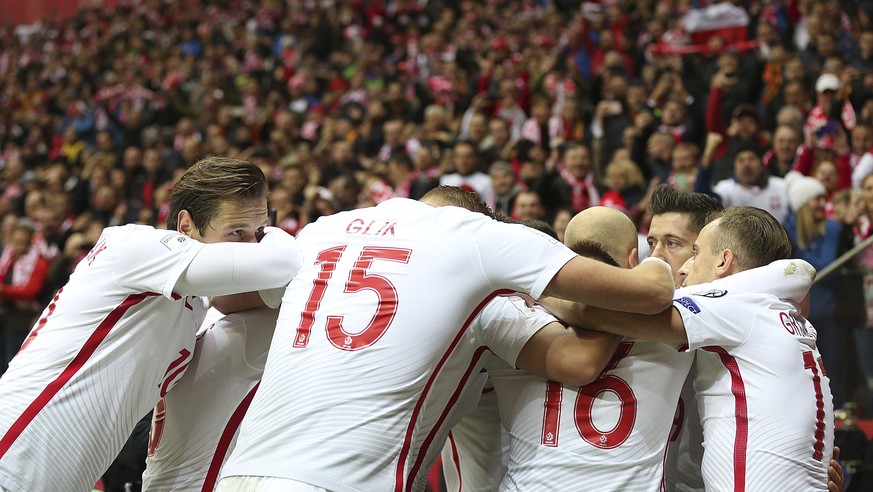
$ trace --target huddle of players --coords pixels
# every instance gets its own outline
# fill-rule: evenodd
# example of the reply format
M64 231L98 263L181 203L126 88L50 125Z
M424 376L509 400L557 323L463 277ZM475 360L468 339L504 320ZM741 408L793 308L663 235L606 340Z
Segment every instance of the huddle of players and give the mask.
M749 240L744 213L755 218L750 227L766 226L768 217L749 209L725 215L700 236L725 247L708 265L682 272L708 284L677 291L674 309L669 307L674 279L657 260L635 267L634 227L603 208L579 216L567 234L614 259L615 267L576 256L554 241L523 226L502 224L474 211L481 205L462 191L440 188L424 204L396 198L376 207L325 217L301 232L296 243L266 226L266 194L229 198L204 217L196 200L178 205L179 232L110 229L48 308L0 384L5 408L0 409L0 487L9 490L87 490L113 457L139 416L157 403L144 485L147 490L210 490L221 475L219 490L386 490L418 490L445 439L482 392L481 368L488 368L511 444L504 489L535 490L538 485L561 489L572 477L606 490L659 490L666 442L678 434L670 429L679 389L697 353L697 390L707 446L701 469L708 490L826 489L833 434L830 393L814 345L814 332L796 308L811 283L811 272L797 260L756 269L788 255L778 247L755 259L739 240ZM652 250L677 270L705 219L700 195L678 195L663 187L653 201ZM224 315L194 339L202 304L189 297L264 290L260 295L229 298L226 311L278 303L271 290L288 282L280 313L266 309ZM514 291L550 296L552 309L579 324L636 336L633 342L600 332L566 329L547 313L495 294ZM64 302L63 290L98 299L103 311L81 321ZM260 244L200 244L225 238L207 235L215 223L227 226L228 238L239 238L251 226ZM159 354L168 363L147 373L140 359L154 361ZM104 278L113 297L89 284L95 278ZM709 244L694 251L701 258L719 249ZM140 365L111 364L121 353ZM475 475L462 474L463 490L470 490ZM74 328L84 333L72 344L67 333ZM198 258L215 263L211 272L199 265ZM558 298L587 303L587 308L562 303ZM681 490L668 474L666 490ZM85 414L98 401L102 415ZM674 204L658 211L659 197ZM425 284L440 296L422 295ZM93 274L107 256L112 263ZM646 314L623 314L594 307Z
M711 284L695 285L715 277L686 277L694 267L683 267L709 214L721 214L721 204L706 195L681 193L665 186L656 190L650 207L653 217L648 237L651 253L671 263L678 286L684 282L691 286L677 291L676 329L669 333L669 322L652 317L603 312L577 322L636 337L622 341L596 382L573 388L517 370L495 357L486 364L490 381L477 409L452 430L441 458L449 490L559 490L576 487L609 490L823 490L827 485L825 457L830 457L832 439L830 396L824 374L803 376L805 358L818 359L812 332L789 302L801 302L815 273L805 261L776 261L763 268L745 271ZM577 252L628 268L636 262L635 226L616 210L593 208L574 216L565 232L565 243ZM723 215L717 222L758 221L780 245L751 263L764 265L791 252L777 222L759 211L738 209ZM701 467L702 437L694 394L676 404L687 377L688 384L696 378L707 431L707 451ZM532 311L513 322L518 325L554 323L555 319ZM780 423L778 430L771 429L787 408L800 408L795 417L809 425ZM699 355L701 368L692 371L696 353L688 347L718 355L716 362ZM806 331L784 333L783 320L789 317ZM748 351L746 345L786 355L782 358ZM702 239L710 239L713 228L709 226ZM487 424L499 419L503 429ZM791 356L800 359L802 365L792 363Z

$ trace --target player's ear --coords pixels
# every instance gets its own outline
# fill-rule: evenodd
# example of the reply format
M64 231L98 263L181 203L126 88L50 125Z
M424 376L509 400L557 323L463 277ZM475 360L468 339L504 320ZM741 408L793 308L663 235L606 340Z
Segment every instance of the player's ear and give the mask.
M735 271L737 266L737 258L732 250L726 248L719 253L715 267L716 275L717 278L722 278L736 272Z
M180 210L177 219L177 228L179 232L189 237L192 237L192 235L196 229L193 219L191 215L188 211L183 209L184 210Z
M630 252L629 254L628 261L629 268L633 268L637 266L639 263L639 259L638 248L633 248Z

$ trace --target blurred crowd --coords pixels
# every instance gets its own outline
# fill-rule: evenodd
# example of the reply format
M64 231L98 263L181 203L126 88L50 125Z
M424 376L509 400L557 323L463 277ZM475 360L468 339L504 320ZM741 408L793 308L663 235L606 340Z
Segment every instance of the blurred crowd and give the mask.
M800 256L822 269L873 233L873 98L873 4L859 0L759 0L718 3L701 0L495 0L473 1L381 0L130 0L113 10L89 9L67 19L0 27L0 275L0 302L4 311L3 362L13 355L33 320L107 226L136 222L161 226L166 218L168 192L181 171L207 155L237 156L259 164L270 180L274 223L292 233L323 215L374 204L394 196L418 198L437 184L463 186L478 192L497 212L520 220L539 219L551 223L560 235L572 214L594 204L620 208L637 222L645 250L648 196L658 183L718 195L727 206L755 204L783 220ZM873 312L873 249L867 249L814 288L810 315L817 327L838 405L870 395Z

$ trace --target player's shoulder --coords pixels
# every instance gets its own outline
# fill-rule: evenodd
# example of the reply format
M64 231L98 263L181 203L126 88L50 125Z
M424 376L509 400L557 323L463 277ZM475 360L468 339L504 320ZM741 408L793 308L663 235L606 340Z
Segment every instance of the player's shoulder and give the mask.
M174 236L185 236L178 232L162 229L158 229L152 226L139 224L127 224L125 225L108 227L103 230L101 238L124 241L135 238L140 238L144 239L150 237L160 238Z
M154 228L150 226L135 224L127 224L129 225L109 227L104 230L100 240L107 250L114 251L118 257L129 257L134 262L138 256L151 257L168 254L175 255L193 248L199 248L203 244L177 231Z
M737 292L730 289L722 282L715 282L707 283L683 287L675 291L673 300L674 306L679 307L691 314L697 315L702 313L705 309L710 310L717 310L720 308L726 308L730 305L736 305L737 299Z
M512 322L516 320L527 320L546 323L558 320L544 309L538 306L529 306L524 298L514 295L510 296L498 296L491 300L483 309L480 314L480 318L488 322L492 322L496 320L508 322Z

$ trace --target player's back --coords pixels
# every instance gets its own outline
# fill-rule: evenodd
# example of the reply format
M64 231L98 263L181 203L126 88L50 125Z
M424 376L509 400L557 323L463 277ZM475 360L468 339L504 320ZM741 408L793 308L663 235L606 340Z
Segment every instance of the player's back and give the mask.
M454 207L436 208L409 200L393 199L374 207L325 217L301 231L298 240L307 262L287 289L261 387L242 425L240 440L222 475L260 475L290 478L333 490L409 490L418 486L443 443L447 413L470 377L483 350L468 342L466 327L486 301L501 290L527 290L538 296L561 266L573 256L561 244L525 227L499 223L487 217Z
M777 490L826 490L827 469L833 443L833 408L829 385L815 345L815 329L799 313L794 305L767 294L748 294L731 289L729 277L722 281L677 291L679 310L683 315L690 348L698 349L695 387L704 433L703 473L707 490L734 490L734 486L752 491Z
M47 490L88 490L110 464L136 424L184 371L193 350L196 319L204 314L200 299L176 297L170 289L201 245L177 233L133 225L106 229L97 245L77 266L68 283L54 296L0 381L0 480L0 486L12 489Z
M220 468L234 444L236 431L261 377L277 316L277 310L260 309L222 316L198 336L192 361L184 377L156 406L143 481L143 491L202 490L213 490Z
M643 341L622 342L600 378L585 387L568 387L515 369L496 359L489 359L486 365L498 394L501 418L510 432L511 448L509 468L500 490L575 490L581 479L598 485L598 491L656 491L660 489L664 454L682 381L688 372L692 358L665 344Z

